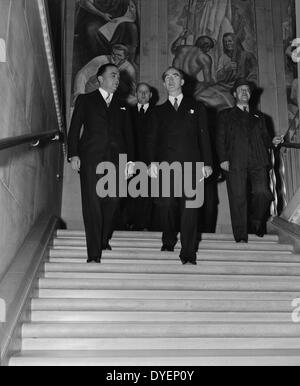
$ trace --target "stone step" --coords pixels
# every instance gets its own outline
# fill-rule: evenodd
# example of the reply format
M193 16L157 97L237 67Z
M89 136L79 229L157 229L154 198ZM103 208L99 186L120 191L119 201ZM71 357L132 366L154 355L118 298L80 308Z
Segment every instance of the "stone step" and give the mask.
M200 261L197 266L191 266L189 265L183 266L179 264L174 266L149 264L145 265L129 264L125 264L119 265L107 263L99 264L84 264L86 265L72 263L66 264L45 263L44 272L44 276L48 278L60 277L69 278L77 278L84 277L89 278L106 277L100 275L125 274L135 275L150 274L156 274L158 278L161 275L189 275L192 277L199 275L209 274L240 275L275 276L300 276L300 264L268 263L252 263L204 262Z
M300 338L273 338L166 338L104 338L100 339L88 338L59 338L53 338L49 339L41 338L29 338L23 339L22 346L22 350L28 350L32 351L36 350L45 351L59 350L90 351L104 350L116 352L120 350L144 350L146 346L148 350L217 350L275 350L300 350Z
M141 232L131 231L133 232L127 231L115 231L112 238L122 238L128 239L132 238L145 239L157 239L161 240L162 236L162 232ZM61 230L57 230L57 238L85 238L85 232L83 231ZM233 234L223 234L205 233L200 237L204 240L213 240L234 241ZM249 240L254 241L261 241L259 240L278 242L279 238L278 235L273 235L265 235L263 239L260 238L255 235L249 235ZM180 237L180 234L177 236Z
M113 238L109 244L113 247L121 247L124 245L129 245L129 241L133 247L146 244L146 247L151 246L158 247L162 245L162 241L160 239L132 238L127 239L125 238ZM86 247L86 238L55 238L51 244L55 247ZM227 246L236 245L235 240L202 240L201 244L210 246L215 244L219 245L220 244ZM275 246L282 245L275 241L268 241L263 239L259 239L250 241L249 241L248 245L254 245ZM178 243L177 248L180 248L181 244L179 240Z
M217 242L208 242L204 241L199 244L199 250L204 251L209 250L213 251L222 250L254 251L292 251L294 250L293 246L289 245L274 243L252 242L245 244L246 243L224 242L219 243ZM117 241L112 240L110 244L113 249L125 249L136 250L141 249L152 250L156 250L160 251L162 245L161 241L157 240L153 240L149 241L137 240L136 242L129 240L126 239ZM61 240L58 244L54 239L54 244L53 249L66 249L79 250L86 251L86 244L83 240L77 243L72 242L72 240L64 243ZM179 241L174 249L179 251L181 248L181 244Z
M227 255L223 254L215 255L211 254L203 255L199 255L197 260L199 264L209 262L219 264L226 263L230 264L239 263L247 264L254 263L280 263L288 265L293 264L300 264L300 256L294 255L272 255L274 254L266 255L245 254L242 256L237 254ZM122 256L103 256L102 261L102 266L111 265L118 266L137 265L141 267L151 265L163 267L178 267L182 266L178 255L174 254L166 256L162 259L160 254L152 257L149 255L142 259L128 254L128 256L124 255ZM62 257L51 257L48 259L48 263L62 265L86 266L86 257L79 256L75 257Z
M201 251L197 253L198 260L205 259L227 260L232 261L232 259L254 259L264 261L265 258L270 259L286 258L296 262L300 262L300 256L293 255L291 251L251 251L243 250L245 251L235 250L230 251L214 250L208 250L204 251ZM149 249L143 250L139 249L135 250L125 250L103 251L103 261L106 259L130 260L135 259L142 263L147 260L172 261L178 262L179 258L179 251L176 253L163 253L157 250L149 251ZM87 259L87 253L86 249L68 248L70 249L50 249L49 254L50 258L76 258Z
M97 323L100 322L149 322L156 322L185 323L204 322L208 323L217 321L227 323L253 323L257 322L282 323L290 323L292 320L292 313L290 312L230 312L170 312L165 311L161 312L133 312L117 311L113 312L99 311L101 312L93 311L32 311L31 316L31 321L40 323L43 322L55 323L76 322L76 323L83 322Z
M143 278L138 279L134 278L130 279L128 277L124 278L104 279L99 280L95 279L55 279L39 278L38 283L39 289L60 289L95 290L148 290L159 291L163 290L176 291L280 291L289 291L291 292L300 291L300 281L298 277L269 277L263 276L259 278L250 276L238 277L219 275L204 275L197 280L195 278L179 279L175 281L174 277L167 279L163 279L153 278L149 279Z
M200 322L189 322L185 323L171 322L134 322L72 323L24 323L22 326L22 337L27 338L128 338L194 338L241 338L258 337L262 338L271 337L277 338L292 337L298 338L300 334L300 324L293 323L292 320L287 323L256 322L252 323Z
M143 312L157 312L161 311L170 312L238 312L286 312L291 313L293 309L292 306L292 301L289 296L284 300L279 300L275 299L271 300L263 300L227 299L223 294L224 299L163 299L132 299L128 298L110 299L52 299L33 298L31 302L31 311L76 311L80 312L85 311L89 312L94 311L113 312L111 311L128 312L136 311Z
M51 299L136 299L140 300L147 299L151 299L155 300L159 299L178 300L192 300L196 299L201 300L220 300L224 299L243 300L255 300L288 301L291 303L295 298L300 298L298 290L292 291L280 291L276 290L272 291L259 291L258 289L241 291L207 290L195 291L187 290L183 291L169 290L148 290L142 289L138 291L134 290L115 290L111 289L105 290L63 289L55 289L51 288L45 289L39 288L34 291L33 296L36 297Z
M260 350L255 352L238 350L218 351L207 352L199 350L191 352L184 352L176 350L172 351L163 350L159 351L133 351L128 351L113 352L109 355L107 351L96 352L56 351L25 351L17 354L10 359L9 366L15 367L20 366L28 366L36 367L41 366L64 367L68 366L79 367L95 366L102 367L116 367L116 362L118 366L129 367L137 367L150 366L154 367L169 366L188 367L209 366L296 366L300 363L299 350L279 350L274 352L273 350ZM151 380L151 373L147 371L146 373L142 373L141 377ZM131 383L135 382L132 377ZM140 374L140 369L136 371ZM154 374L155 379L158 376Z

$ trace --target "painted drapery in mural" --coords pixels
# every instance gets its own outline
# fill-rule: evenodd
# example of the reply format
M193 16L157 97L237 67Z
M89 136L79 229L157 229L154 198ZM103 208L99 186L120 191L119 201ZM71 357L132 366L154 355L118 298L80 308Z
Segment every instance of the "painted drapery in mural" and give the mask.
M298 91L298 65L292 59L292 53L295 48L292 48L292 44L293 40L297 38L296 31L296 21L295 0L289 0L282 3L283 19L283 40L285 56L285 74L287 90L288 108L289 123L290 133L290 140L295 140L294 136L299 128L299 114Z
M232 106L234 102L231 92L232 86L237 78L243 77L254 83L258 83L258 69L254 1L248 0L169 0L169 26L170 60L175 66L183 70L187 77L186 92L194 95L196 99L219 110Z
M120 95L130 103L134 103L135 99L135 91L139 62L139 0L77 0L76 5L76 21L74 47L73 76L73 102L79 94L91 92L99 87L96 74L99 67L107 63L114 63L119 67L121 76L120 89Z

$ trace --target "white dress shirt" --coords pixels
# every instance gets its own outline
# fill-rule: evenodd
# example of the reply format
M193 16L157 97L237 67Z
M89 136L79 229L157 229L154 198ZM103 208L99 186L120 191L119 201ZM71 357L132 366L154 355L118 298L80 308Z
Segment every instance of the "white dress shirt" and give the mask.
M138 106L138 110L140 113L142 106L143 108L145 113L146 113L150 105L148 104L150 103L148 103L144 105L143 105L139 103L138 102L137 108Z
M105 90L100 87L99 90L103 98L107 104L110 104L112 100L114 94L112 93L110 94Z
M181 94L176 97L170 96L169 95L169 100L174 107L175 101L176 98L177 100L178 106L179 108L184 96L182 95L184 94Z
M237 104L237 106L240 110L245 111L245 107L246 109L249 114L249 104L248 106L246 105Z

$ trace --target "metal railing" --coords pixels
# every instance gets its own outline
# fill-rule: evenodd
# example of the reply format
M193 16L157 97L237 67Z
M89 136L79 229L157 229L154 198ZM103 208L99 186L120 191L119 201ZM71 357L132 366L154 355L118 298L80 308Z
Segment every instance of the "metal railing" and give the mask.
M272 215L277 215L281 213L292 199L300 187L300 152L298 151L300 148L299 114L299 109L291 121L288 129L285 135L285 142L279 147L278 151L272 151L272 157L273 169L271 172L271 188L275 198L272 209Z
M7 138L0 140L0 151L3 150L23 145L28 144L33 148L45 146L51 143L57 142L64 143L65 139L64 133L60 131L56 130L55 131L51 131L38 134L34 134L24 135L13 137Z

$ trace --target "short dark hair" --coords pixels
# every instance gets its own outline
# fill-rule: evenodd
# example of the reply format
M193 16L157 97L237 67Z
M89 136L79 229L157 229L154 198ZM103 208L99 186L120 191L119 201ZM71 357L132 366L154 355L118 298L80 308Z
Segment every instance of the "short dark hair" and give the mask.
M152 92L152 88L148 83L144 82L139 82L136 87L136 91L138 91L139 87L141 86L145 86L150 90L148 91Z
M201 48L202 44L202 42L204 39L209 40L211 49L214 48L215 44L215 41L210 37L206 35L201 35L203 36L198 37L194 45L199 48Z
M183 71L178 68L174 66L169 66L171 67L168 67L165 71L162 76L162 80L165 82L166 75L168 71L174 69L172 70L176 70L180 75L182 80L183 78L184 80L184 75Z
M97 79L100 75L101 76L105 73L108 68L113 67L118 68L115 64L111 63L106 63L108 64L105 64L99 67L97 74Z

